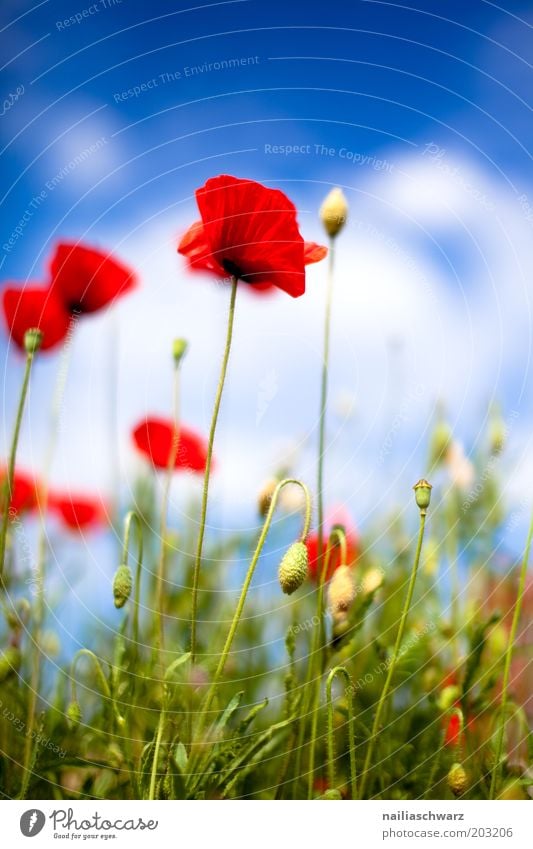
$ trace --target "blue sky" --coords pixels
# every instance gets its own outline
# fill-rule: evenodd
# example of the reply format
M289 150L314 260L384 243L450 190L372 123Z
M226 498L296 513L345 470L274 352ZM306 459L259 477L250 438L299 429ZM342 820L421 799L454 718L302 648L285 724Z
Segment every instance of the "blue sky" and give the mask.
M531 175L531 2L418 2L413 5L365 0L339 4L242 0L190 7L170 2L4 2L1 8L6 61L3 71L1 279L23 281L42 278L55 239L68 237L111 248L139 270L140 290L104 316L84 320L75 339L63 409L61 451L54 464L54 480L74 490L85 487L105 498L111 489L117 447L126 493L140 467L128 439L129 428L146 412L167 413L171 394L170 344L176 334L192 342L183 377L183 418L207 432L225 325L228 292L187 272L175 249L178 236L196 216L194 190L215 173L229 172L283 188L296 203L304 236L321 240L317 209L330 186L342 185L350 205L350 221L339 242L334 321L327 501L347 503L356 523L364 528L397 503L410 503L410 486L425 470L426 445L437 400L444 400L456 435L469 455L484 441L488 403L499 399L511 428L509 454L501 471L509 504L519 503L533 472L530 375L533 182ZM307 296L294 302L282 294L265 301L239 294L235 344L216 448L221 461L213 493L213 523L249 528L255 524L253 494L269 471L288 455L304 478L313 482L325 269L309 270ZM21 444L22 465L41 469L46 437L46 412L59 359L52 354L38 364ZM22 366L3 333L4 431L11 426ZM109 403L116 385L108 363L118 354L118 430L111 439ZM174 495L177 516L187 484L178 481ZM29 209L21 236L9 247L9 237Z

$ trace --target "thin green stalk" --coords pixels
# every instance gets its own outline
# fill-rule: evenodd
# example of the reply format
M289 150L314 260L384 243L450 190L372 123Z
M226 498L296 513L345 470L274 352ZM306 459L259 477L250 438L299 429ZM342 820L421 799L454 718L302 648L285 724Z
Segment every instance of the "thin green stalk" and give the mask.
M356 763L355 758L355 723L353 699L354 690L350 676L344 666L336 666L330 671L326 683L326 696L328 712L328 777L329 789L335 789L335 759L332 691L332 684L336 675L342 675L346 683L345 693L348 700L348 732L350 767L350 776L351 796L354 801L357 797Z
M87 649L80 649L73 658L71 665L71 684L73 701L78 702L77 691L76 666L81 657L86 657L90 659L94 667L101 691L104 696L111 704L112 709L115 722L118 728L123 728L125 724L125 720L120 713L108 682L103 672L101 664L96 655L91 651Z
M124 531L121 564L128 565L130 540L131 534L131 527L134 523L136 530L137 546L136 567L134 600L132 630L132 637L134 645L135 660L137 656L139 641L139 618L141 577L143 562L143 537L141 520L135 511L131 510L127 514L124 521Z
M165 705L163 707L160 713L155 743L150 782L149 793L148 800L155 800L158 760L159 762L159 754L166 715Z
M331 236L329 244L328 266L324 326L322 372L321 381L319 427L318 471L317 486L317 510L318 528L317 568L319 573L322 565L323 552L324 497L323 499L324 477L325 431L327 406L331 323L331 318L334 272L334 238Z
M8 463L7 474L3 484L2 501L2 521L0 529L0 586L3 586L3 582L6 546L7 532L9 517L9 505L12 497L14 480L16 457L20 432L26 400L28 392L31 372L34 356L34 352L27 352L26 357L25 370L17 410Z
M235 310L235 306L238 284L237 278L233 276L230 301L226 340L221 369L216 394L209 435L203 489L199 533L193 573L191 613L191 639L190 643L191 657L191 663L195 663L197 646L197 639L196 635L197 627L198 593L200 572L205 531L211 467L214 440L231 347Z
M517 633L526 584L530 553L533 536L533 515L530 524L521 568L517 595L505 658L500 709L500 724L497 736L495 757L491 780L489 799L495 799L497 794L501 771L504 743L509 683L513 651Z
M176 459L178 455L180 437L179 430L179 392L180 360L174 364L173 396L173 438L166 471L161 508L160 533L161 544L157 572L157 609L158 631L158 648L160 654L164 649L164 590L166 566L166 551L167 519L170 490Z
M273 493L268 512L254 553L248 569L224 646L222 651L209 689L198 719L196 731L196 739L199 740L208 717L210 708L214 700L237 629L243 610L249 588L270 527L280 492L285 485L294 484L300 486L304 493L306 501L305 515L301 537L301 541L305 540L308 534L311 520L311 501L308 489L302 482L296 479L285 479L279 483Z
M396 640L384 686L379 700L370 735L360 785L360 798L364 799L364 795L377 737L380 730L381 719L388 695L391 683L395 672L408 615L412 600L420 559L424 534L426 517L426 511L420 509L420 525L416 552L413 567L411 573L407 594L402 612Z

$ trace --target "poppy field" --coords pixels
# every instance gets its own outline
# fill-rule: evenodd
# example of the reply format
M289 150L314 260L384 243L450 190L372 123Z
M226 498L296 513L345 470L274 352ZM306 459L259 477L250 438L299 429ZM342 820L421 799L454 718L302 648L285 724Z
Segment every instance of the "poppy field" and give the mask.
M501 533L514 520L503 494L498 465L513 436L495 404L486 414L483 438L468 457L439 407L424 442L425 463L414 471L397 514L379 517L362 530L353 516L354 508L328 502L328 423L332 414L329 387L335 329L336 258L352 214L342 189L332 188L317 211L324 243L306 241L295 205L283 190L221 173L198 188L190 226L175 239L181 270L193 285L220 286L226 297L226 329L208 430L200 432L182 419L181 377L187 369L189 348L203 340L177 336L161 369L173 374L174 393L167 418L150 410L131 426L129 449L143 466L134 491L108 505L89 493L64 492L50 483L50 464L62 450L60 424L50 397L48 461L38 472L18 462L19 439L36 375L35 362L63 349L88 314L119 310L139 285L139 275L110 243L105 250L81 240L58 241L47 261L48 276L32 283L6 282L2 294L3 323L10 340L9 357L23 367L1 480L0 794L7 799L300 799L343 800L528 799L533 782L528 706L531 685L529 636L533 595L528 571L533 522L519 557L499 552ZM304 377L319 387L320 409L308 412L316 421L314 477L302 480L290 463L280 463L257 488L257 533L213 528L209 515L212 476L226 460L216 441L219 414L232 379L232 345L241 296L305 299L307 266L316 264L323 296L320 370ZM54 598L51 580L58 556L48 530L50 521L80 550L98 529L111 529L117 541L115 559L98 591L113 599L117 620L85 632L83 645L57 661L50 635ZM196 481L198 495L188 515L172 516L170 492L174 480ZM276 564L264 553L273 533L280 540ZM268 593L256 592L258 580L269 583Z

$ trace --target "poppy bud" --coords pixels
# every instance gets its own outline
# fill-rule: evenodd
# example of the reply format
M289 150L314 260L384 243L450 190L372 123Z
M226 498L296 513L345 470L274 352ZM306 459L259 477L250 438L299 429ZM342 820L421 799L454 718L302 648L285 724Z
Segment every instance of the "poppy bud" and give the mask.
M448 773L447 782L449 787L455 796L459 796L464 793L468 786L468 775L461 763L456 762L451 767Z
M127 564L120 565L115 574L113 585L114 604L117 609L122 608L127 601L131 593L133 582L131 571Z
M356 596L356 591L351 568L346 565L341 565L335 571L328 586L328 606L334 618L347 612L351 606Z
M500 415L494 415L489 426L489 440L491 455L499 455L503 450L505 445L507 430L505 423Z
M181 338L176 338L173 342L173 356L175 364L177 365L180 363L186 352L188 347L188 343L185 339Z
M24 335L24 347L27 354L32 355L38 351L42 343L43 335L41 331L37 328L31 328L26 331Z
M456 701L460 698L461 692L461 688L456 685L449 685L444 687L439 696L437 702L437 706L441 711L445 712L451 708Z
M430 502L432 485L424 479L420 479L414 486L416 504L424 516Z
M18 670L21 664L22 657L19 649L13 646L9 646L0 656L0 683L3 682Z
M329 193L322 204L320 211L320 217L323 225L328 235L332 238L336 237L342 229L346 222L348 214L348 205L344 194L340 188L334 188Z
M82 720L82 714L80 704L76 701L71 701L67 708L66 714L69 726L73 731L81 724Z
M270 478L264 483L259 492L257 498L259 516L266 517L270 506L275 489L279 482L276 478Z
M301 541L293 544L284 555L280 565L278 575L281 588L283 592L289 595L299 588L306 579L308 571L308 551L306 545Z
M362 589L365 594L369 595L377 591L382 586L384 578L384 574L383 570L377 567L371 567L364 575L362 581Z

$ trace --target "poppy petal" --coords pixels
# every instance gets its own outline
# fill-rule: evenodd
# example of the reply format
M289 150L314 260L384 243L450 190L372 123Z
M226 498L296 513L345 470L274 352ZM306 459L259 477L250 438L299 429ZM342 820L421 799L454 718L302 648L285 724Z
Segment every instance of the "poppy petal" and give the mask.
M11 338L20 349L24 351L24 336L27 329L34 327L39 328L43 334L41 346L42 350L53 348L65 338L69 329L71 317L64 307L61 301L51 292L45 288L30 286L22 288L8 286L3 293L3 310L5 319Z
M304 262L306 265L318 262L325 258L328 252L328 248L313 242L304 242Z
M66 528L77 531L96 527L104 522L105 512L100 501L93 498L82 496L60 495L50 493L48 499L48 505L51 510L57 513Z
M69 312L91 313L103 308L131 290L136 284L136 277L132 270L118 262L108 254L80 244L66 242L58 244L51 262L52 289L65 305Z
M133 439L140 452L150 459L155 468L163 470L167 469L173 447L174 429L172 422L163 419L152 417L145 420L136 427L133 432ZM186 469L200 473L204 473L207 457L207 443L203 438L190 429L180 424L178 448L174 466L175 469Z

